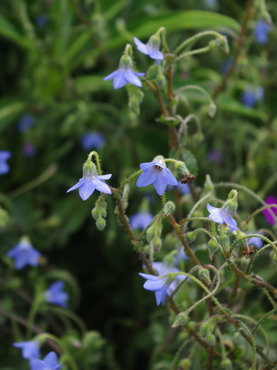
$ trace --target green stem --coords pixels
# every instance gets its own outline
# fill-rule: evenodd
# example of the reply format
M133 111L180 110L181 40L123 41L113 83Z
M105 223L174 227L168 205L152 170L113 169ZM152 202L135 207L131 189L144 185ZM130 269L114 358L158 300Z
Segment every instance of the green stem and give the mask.
M178 89L175 93L175 95L177 95L181 93L182 91L189 90L196 90L200 91L203 95L205 95L211 104L215 105L215 104L212 98L208 93L208 92L204 90L204 89L199 86L193 85L187 85Z
M265 314L257 323L253 329L252 330L252 331L253 336L255 332L263 321L270 315L276 312L277 312L277 308L275 308Z
M189 56L190 56L207 52L211 50L212 49L210 45L207 46L199 49L198 49L187 52L182 54L178 57L173 60L171 64L174 63L175 63Z
M217 37L215 38L220 38L225 37L220 34L214 31L206 31L199 33L189 38L182 43L175 49L174 54L175 55L176 55L187 45L192 42L194 42L201 38L202 37L210 35Z
M83 336L86 334L87 330L87 329L86 325L82 319L73 312L67 309L65 309L61 307L51 306L50 308L49 306L49 311L51 311L64 315L68 317L77 324L79 328L82 335Z
M277 248L273 242L271 241L266 237L262 235L258 234L248 234L250 235L245 235L242 237L238 239L232 244L230 250L230 252L231 254L236 245L240 243L243 240L253 237L257 237L262 239L272 246L276 253L277 253Z
M248 224L252 218L266 209L273 208L277 208L277 205L275 204L270 204L265 206L264 206L258 209L249 216L245 221L246 224ZM276 216L272 210L271 214L275 219L276 217Z
M138 170L122 182L118 189L120 192L124 187L124 186L132 180L143 172L143 170Z
M38 311L40 304L44 302L45 300L45 299L43 294L39 294L34 300L31 306L31 308L28 317L28 325L26 335L27 339L30 338L31 332L34 322L36 314Z
M87 160L91 162L92 160L92 156L94 156L96 160L97 169L98 175L102 175L101 165L99 156L97 152L96 151L92 151L88 156L88 159Z

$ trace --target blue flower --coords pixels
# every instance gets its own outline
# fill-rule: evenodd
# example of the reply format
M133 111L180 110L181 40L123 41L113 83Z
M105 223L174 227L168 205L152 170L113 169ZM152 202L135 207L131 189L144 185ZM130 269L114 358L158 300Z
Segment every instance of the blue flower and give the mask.
M253 245L257 248L260 249L264 244L264 242L262 238L256 237L249 237L251 238L247 239L248 243L248 245ZM263 235L262 233L258 233L252 232L259 235Z
M84 150L99 149L104 145L105 139L103 135L99 133L92 131L85 134L81 137L81 143Z
M34 125L35 122L32 116L26 115L25 115L21 117L17 125L18 131L21 132L26 132L30 127Z
M141 88L142 84L138 76L144 76L145 74L146 73L142 73L134 72L132 68L132 59L128 56L124 55L121 59L118 70L115 71L109 75L104 78L104 80L113 80L113 83L114 89L118 89L122 87L128 83L130 83Z
M132 229L139 229L143 230L144 229L150 224L154 217L153 215L148 212L139 212L135 214L131 216L130 217L130 225Z
M154 36L152 37L151 37L147 44L142 43L140 40L135 37L134 36L134 41L139 51L146 55L149 55L149 57L156 60L157 64L160 64L160 61L164 59L163 53L158 50L159 49L160 39Z
M55 352L51 352L47 354L43 360L38 360L40 359L33 358L30 360L31 370L58 370L63 366L58 364L58 360L57 356Z
M23 152L26 157L32 157L34 156L36 152L36 148L35 147L32 143L27 142L23 144Z
M8 151L0 151L0 174L4 174L8 173L10 169L7 163L5 162L11 157L11 153Z
M177 250L175 251L174 256L174 264L175 266L180 264L181 261L184 261L189 259L190 257L187 256L184 250L183 246L182 246Z
M14 258L15 269L19 270L23 269L26 265L37 266L39 263L39 259L41 255L41 253L39 252L32 246L27 238L22 238L18 244L13 248L6 253L8 257Z
M103 181L101 180L106 180L110 179L112 175L111 174L103 175L97 175L96 171L92 171L91 173L87 172L84 178L79 179L78 183L74 185L74 186L67 190L67 193L78 188L79 188L79 194L82 200L86 200L91 196L95 189L99 191L107 194L111 194L111 191L108 185Z
M52 284L45 293L45 298L47 302L64 307L66 307L68 306L67 301L69 297L68 294L63 291L64 287L64 282L59 280Z
M47 15L41 14L37 16L36 15L35 21L37 25L38 26L42 28L48 24L49 22L49 17Z
M251 108L255 105L256 102L260 102L263 101L264 97L264 90L261 86L256 88L248 87L243 93L241 99L244 105L245 105Z
M153 262L153 268L158 271L159 276L152 275L148 274L140 273L138 274L147 280L146 281L143 286L147 290L155 292L156 302L157 305L163 304L164 305L167 293L169 296L174 292L177 287L179 283L185 279L185 275L178 276L177 275L173 282L172 280L168 282L168 277L162 277L169 273L176 273L181 271L175 267L165 264L161 262Z
M164 193L167 185L177 186L178 182L169 169L160 161L149 162L140 164L140 168L144 171L139 177L136 184L139 187L143 187L152 184L155 188L157 192L160 196Z
M13 343L13 346L17 348L22 348L22 357L26 359L34 358L38 358L40 357L39 342L37 341L21 341L23 342L19 342Z
M209 204L207 204L207 208L209 212L210 213L209 218L213 221L220 224L226 223L229 227L230 228L230 232L233 232L234 230L238 230L237 223L232 217L232 212L228 211L228 209L226 208L218 208L214 207Z
M272 29L272 25L268 24L267 22L263 20L259 20L256 25L254 33L256 39L259 43L264 45L268 43L268 34L271 30Z

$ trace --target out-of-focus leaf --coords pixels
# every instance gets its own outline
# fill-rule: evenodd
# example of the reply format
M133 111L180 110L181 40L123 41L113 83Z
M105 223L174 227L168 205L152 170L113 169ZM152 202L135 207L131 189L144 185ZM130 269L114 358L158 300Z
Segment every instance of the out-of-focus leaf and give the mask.
M26 107L26 104L23 102L11 102L7 103L5 102L1 102L0 105L0 132L1 132L5 129L8 124L22 113Z
M236 114L240 114L246 117L259 119L265 122L268 118L267 114L261 110L250 108L242 104L231 97L229 97L217 102L218 103L218 108L224 111L226 111L231 112Z
M30 48L30 43L27 38L22 37L16 28L6 19L2 16L0 14L0 34L10 39L15 42L20 46L24 48Z
M104 89L111 90L113 89L112 83L109 80L108 82L103 80L103 77L97 76L83 76L81 77L75 78L74 83L76 89L78 93L85 93Z

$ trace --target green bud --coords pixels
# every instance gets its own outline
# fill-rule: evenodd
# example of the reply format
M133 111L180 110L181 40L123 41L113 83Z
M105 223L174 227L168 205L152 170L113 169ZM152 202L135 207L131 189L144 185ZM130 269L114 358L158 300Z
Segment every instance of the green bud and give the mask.
M210 285L211 283L210 274L208 269L202 268L199 271L198 269L198 274L201 280L205 282L206 284Z
M151 242L152 245L156 251L159 251L162 245L162 240L157 236L153 238Z
M171 214L175 211L176 206L175 206L174 202L170 201L168 201L163 208L163 211L165 214L167 216Z
M210 331L209 322L207 322L203 323L200 327L200 335L202 336L206 336L206 334Z
M105 229L106 223L105 219L101 218L98 218L96 221L96 227L97 227L99 231L103 231L104 227Z
M192 231L187 233L186 232L186 237L187 239L190 243L194 241L196 237L197 233L196 231Z
M180 361L178 366L178 370L189 370L191 367L191 363L190 359L186 358L188 359L184 359Z
M152 238L153 239L155 235L155 228L153 224L152 226L148 228L146 234L146 238L148 242L151 242Z
M213 103L211 103L208 107L208 112L209 116L213 118L215 116L217 109L216 105Z
M212 333L208 333L206 336L206 339L210 345L213 345L211 346L215 345L215 337Z
M156 83L159 89L163 89L166 85L166 79L162 72L162 70L160 66L158 66L157 71Z
M146 76L149 79L154 79L156 77L157 73L157 64L154 64L150 66L147 71Z
M207 191L212 191L214 189L214 185L210 177L211 176L207 174L206 177L206 179L204 185L204 189Z
M214 255L218 250L219 248L216 242L212 239L208 242L208 250L210 259L211 261Z
M172 325L173 328L178 327L185 326L189 319L188 315L184 312L182 312L178 314L175 319L174 323Z
M231 360L226 358L227 359L225 359L221 362L221 366L224 367L225 370L232 370L232 364Z
M164 158L162 155L159 155L157 156L153 159L153 162L157 161L155 162L159 162L164 166L166 166Z
M189 175L190 173L186 165L183 161L177 161L179 162L175 162L175 167L179 175L182 177L185 175Z
M123 210L124 209L125 211L128 206L128 200L130 187L129 184L126 184L124 187L122 195Z

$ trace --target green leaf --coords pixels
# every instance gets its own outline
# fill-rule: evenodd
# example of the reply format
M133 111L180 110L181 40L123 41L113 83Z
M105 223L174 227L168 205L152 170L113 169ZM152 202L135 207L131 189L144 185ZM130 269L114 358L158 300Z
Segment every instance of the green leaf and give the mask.
M26 104L22 102L6 102L2 101L1 103L0 101L0 132L1 132L7 127L9 123L15 119L23 112L26 107Z
M113 88L112 84L109 80L108 82L103 80L103 77L92 75L93 76L87 75L89 76L85 76L79 77L74 79L74 84L76 89L78 93L84 93L91 92L104 89L108 90L112 90Z
M259 119L265 122L268 118L268 116L264 111L256 109L250 108L237 101L231 97L228 97L221 100L218 100L218 106L219 110L221 110L229 112L236 114L240 114L246 117Z
M31 44L30 44L29 40L21 36L18 30L6 19L4 17L0 15L0 34L10 39L15 42L20 46L24 48L30 48Z
M198 169L197 161L193 154L188 150L184 149L182 150L184 161L186 164L191 174L192 174L195 176L196 176Z

